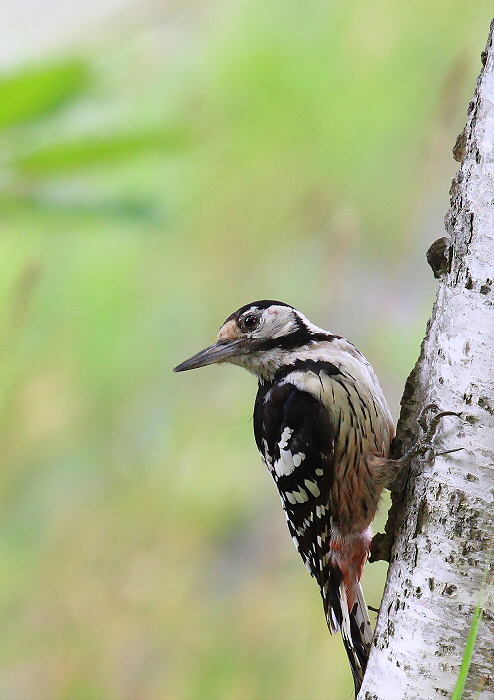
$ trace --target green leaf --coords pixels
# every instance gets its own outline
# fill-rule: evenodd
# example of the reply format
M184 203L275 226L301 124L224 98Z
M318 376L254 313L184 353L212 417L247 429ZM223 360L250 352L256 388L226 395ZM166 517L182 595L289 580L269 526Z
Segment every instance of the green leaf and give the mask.
M152 131L130 134L124 134L103 138L89 138L56 144L36 151L20 158L15 160L15 168L29 174L54 174L71 171L79 170L97 165L104 165L155 150L168 150L181 148L188 143L190 139L187 131L183 128L178 127L166 130Z
M34 120L49 113L80 93L89 81L89 72L83 61L71 60L63 63L36 69L23 70L14 75L0 78L0 129L4 129L19 125L27 121Z
M29 212L37 214L38 216L51 215L57 216L59 220L63 217L76 218L79 222L84 219L100 218L105 219L121 219L143 221L153 224L160 224L163 219L163 213L154 201L135 197L117 197L102 199L100 201L69 199L62 200L28 194L4 193L0 192L0 211L3 216Z

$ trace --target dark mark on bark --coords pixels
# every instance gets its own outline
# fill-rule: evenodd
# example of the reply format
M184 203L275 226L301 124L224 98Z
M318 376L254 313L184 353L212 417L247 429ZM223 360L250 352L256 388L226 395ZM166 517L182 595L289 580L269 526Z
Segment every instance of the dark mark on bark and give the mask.
M482 408L487 411L490 415L494 415L494 408L491 406L487 397L480 397L477 402L480 408Z
M480 293L484 295L488 295L491 290L492 284L492 280L488 278L485 282L480 288Z
M443 587L442 595L449 597L451 597L455 596L458 590L457 586L454 584L446 584L444 588Z
M452 251L450 247L450 239L447 237L442 237L433 242L430 246L426 254L427 261L433 271L435 279L438 279L451 270L451 263Z
M414 534L412 538L417 538L422 532L424 525L428 522L429 518L429 507L427 502L428 501L424 499L420 504L418 509L416 525Z
M465 157L466 149L467 136L466 135L466 126L462 131L457 137L454 145L452 150L453 156L455 160L461 163Z

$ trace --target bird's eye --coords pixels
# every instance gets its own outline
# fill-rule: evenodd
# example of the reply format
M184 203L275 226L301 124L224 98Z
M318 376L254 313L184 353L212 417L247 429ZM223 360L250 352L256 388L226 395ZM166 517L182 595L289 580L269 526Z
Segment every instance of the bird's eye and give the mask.
M242 324L246 330L252 330L256 328L259 322L259 319L257 315L253 314L249 314L243 318L242 323Z

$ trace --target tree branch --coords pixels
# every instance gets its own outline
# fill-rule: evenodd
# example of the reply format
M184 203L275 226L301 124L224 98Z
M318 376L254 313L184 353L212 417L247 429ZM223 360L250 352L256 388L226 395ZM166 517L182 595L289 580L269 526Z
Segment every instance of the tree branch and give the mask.
M428 258L440 285L418 361L405 386L394 456L403 452L414 442L418 431L417 418L422 406L435 402L441 409L461 412L462 420L445 417L437 443L437 452L462 446L462 451L436 457L434 463L419 462L395 485L386 534L376 538L374 559L385 558L394 539L388 576L369 662L358 700L432 699L451 696L457 680L473 615L479 598L483 577L488 567L494 568L492 553L494 536L494 79L493 21L482 61L483 67L468 112L468 121L454 148L454 156L462 164L451 186L451 206L445 220L449 241L441 239L429 249ZM494 615L486 614L482 621L464 698L492 700L494 693Z

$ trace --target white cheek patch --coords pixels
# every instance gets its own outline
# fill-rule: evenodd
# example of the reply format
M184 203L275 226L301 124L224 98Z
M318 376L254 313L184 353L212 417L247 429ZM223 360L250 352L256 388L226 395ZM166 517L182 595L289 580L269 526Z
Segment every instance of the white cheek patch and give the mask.
M288 335L295 330L294 325L292 320L288 320L283 323L277 323L272 325L274 325L272 337L276 338Z
M259 338L277 338L289 334L297 329L297 325L294 316L294 311L290 307L278 306L272 306L266 310L263 316L263 322L260 328L254 335Z

